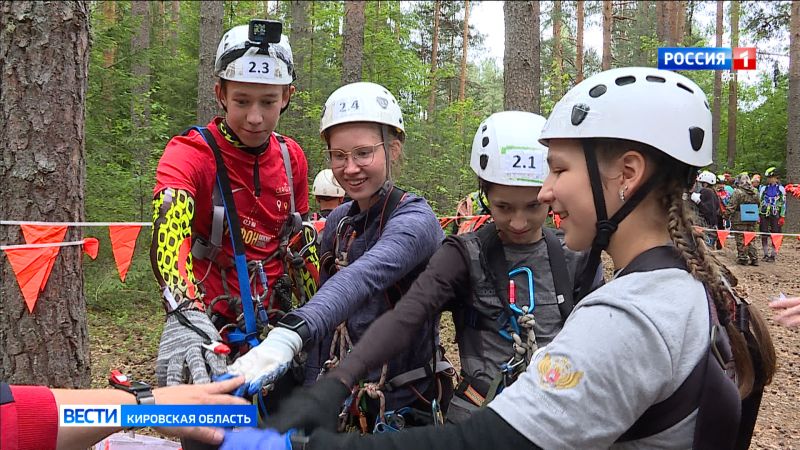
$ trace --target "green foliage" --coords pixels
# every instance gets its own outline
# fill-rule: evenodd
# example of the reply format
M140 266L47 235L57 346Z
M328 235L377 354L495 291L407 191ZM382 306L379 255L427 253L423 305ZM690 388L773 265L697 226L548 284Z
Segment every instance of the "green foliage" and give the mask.
M179 17L160 13L157 2L151 2L151 47L142 54L132 54L130 42L137 25L129 1L117 1L115 22L107 23L100 3L92 3L91 22L92 44L87 109L87 215L90 220L149 220L151 192L156 164L169 138L195 123L199 42L199 2L181 2ZM458 102L464 2L441 2L436 84L431 85L430 72L434 2L367 2L365 13L363 80L383 84L398 98L403 108L407 133L403 171L398 172L398 183L427 197L438 213L451 214L457 200L475 188L475 179L468 165L472 139L480 120L503 108L503 73L497 62L482 57L484 36L471 26L469 30L469 53L475 61L467 66L466 99ZM279 1L270 18L284 21L284 33L289 36L298 66L298 89L276 130L295 138L305 150L310 164L309 181L325 166L318 129L323 104L332 91L340 86L341 74L343 1L306 3L307 35L293 35L292 3ZM779 165L784 159L786 135L786 76L779 71L778 81L764 76L756 86L739 85L740 111L737 122L737 168L753 170L770 165ZM655 66L657 49L655 3L615 3L615 21L613 39L613 66L638 65ZM561 94L575 84L575 2L561 3L563 72L553 69L552 4L542 3L542 112L547 115ZM754 38L782 36L788 2L766 3L745 2L743 10L743 34ZM700 13L713 14L713 6L700 2L690 2L691 27L682 44L688 46L713 45L713 25L698 27ZM223 23L225 29L266 15L264 2L225 1ZM149 93L135 100L132 93L138 81L132 74L132 63L147 58L151 69ZM723 83L719 154L724 162L727 142L727 82ZM591 48L584 48L584 73L587 77L599 71L601 55ZM708 95L712 105L713 72L686 72ZM601 23L600 2L585 2L586 27ZM149 127L135 128L131 111L149 106ZM432 117L427 117L428 98L433 88L437 104ZM114 51L112 64L106 63L105 52Z

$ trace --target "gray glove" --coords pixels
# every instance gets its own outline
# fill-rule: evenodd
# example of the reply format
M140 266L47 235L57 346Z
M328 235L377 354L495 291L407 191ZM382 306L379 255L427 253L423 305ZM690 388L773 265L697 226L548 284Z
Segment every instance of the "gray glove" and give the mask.
M194 330L181 323L176 315L181 314L186 318L186 322L201 330L215 343L221 342L221 337L208 317L204 312L193 310L186 310L168 315L161 337L156 365L156 378L159 386L169 386L183 383L187 381L196 384L210 383L212 377L226 373L227 369L226 355L217 354L210 350L209 342ZM184 367L188 367L189 380L184 380Z

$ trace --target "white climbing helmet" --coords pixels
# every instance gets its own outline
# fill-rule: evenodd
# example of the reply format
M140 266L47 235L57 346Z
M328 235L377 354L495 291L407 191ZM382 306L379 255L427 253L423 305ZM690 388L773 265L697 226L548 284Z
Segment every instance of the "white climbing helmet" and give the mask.
M387 125L395 128L400 134L404 134L404 125L401 108L393 95L383 86L368 82L357 82L340 87L331 94L324 105L320 125L320 135L325 139L325 131L334 126L340 124L354 122L370 122Z
M547 148L539 142L541 130L546 121L544 117L532 113L519 111L506 111L493 114L481 123L474 137L471 154L470 166L480 179L493 183L511 186L541 186L549 173L547 161Z
M717 176L711 172L709 171L702 171L697 178L698 182L703 182L711 185L716 184L717 180Z
M218 46L215 61L215 74L221 78L232 81L276 85L290 85L294 79L293 57L291 48L285 35L281 35L280 43L270 43L265 50L249 40L249 25L241 25L232 28L224 34Z
M317 196L334 197L345 197L345 191L339 184L335 178L331 169L324 169L317 174L313 183L313 195Z
M545 145L553 138L610 138L631 140L649 145L690 166L700 167L712 164L711 127L711 113L705 94L693 81L678 73L651 68L629 67L605 71L588 78L571 89L555 106L542 131L541 140Z

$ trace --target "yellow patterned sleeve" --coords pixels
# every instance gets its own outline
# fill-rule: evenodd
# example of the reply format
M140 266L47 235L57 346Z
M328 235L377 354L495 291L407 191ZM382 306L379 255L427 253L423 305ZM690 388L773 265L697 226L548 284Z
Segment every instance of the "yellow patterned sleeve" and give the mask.
M191 228L195 207L194 200L187 191L168 188L158 193L153 200L154 218L150 254L151 264L155 275L161 287L168 310L187 301L193 303L195 308L203 309L200 292L197 287L192 269L191 240L192 233Z

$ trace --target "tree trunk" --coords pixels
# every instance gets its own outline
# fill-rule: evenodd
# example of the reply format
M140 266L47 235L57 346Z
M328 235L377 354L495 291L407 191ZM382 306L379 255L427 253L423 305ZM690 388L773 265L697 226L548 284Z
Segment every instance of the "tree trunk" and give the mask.
M635 38L641 40L642 37L651 35L651 27L654 22L652 19L651 8L651 2L646 0L636 2L635 11L636 16L633 31ZM648 66L650 64L647 52L643 50L640 43L637 50L633 56L634 64L644 67Z
M173 0L171 7L171 27L170 44L172 55L176 58L178 54L179 42L178 32L180 25L180 0Z
M102 9L105 29L110 29L114 27L116 23L116 1L107 1L102 3ZM112 44L103 49L103 68L110 68L114 63L116 50L116 46ZM106 98L110 98L107 95Z
M533 100L531 112L541 114L541 48L540 15L540 5L539 1L530 1L531 7L530 35L532 50L532 84Z
M137 130L148 130L150 126L150 103L149 96L151 75L149 53L151 44L150 39L151 24L150 3L146 1L133 1L131 5L131 14L138 27L131 39L132 67L133 81L131 107L131 117L133 128ZM134 158L138 164L135 175L139 181L139 187L137 195L139 199L139 220L145 220L148 215L149 204L147 191L150 183L143 180L148 172L147 168L149 157L149 143L147 139L148 134L143 132L139 141L140 145L133 145Z
M668 30L669 6L671 2L667 1L656 1L656 35L659 45L666 44L668 39Z
M609 70L611 67L612 56L611 51L611 45L613 21L612 9L613 7L611 0L603 0L603 20L602 24L603 28L603 41L602 70Z
M151 25L150 20L150 4L145 1L137 1L131 3L131 14L135 21L138 21L138 27L131 40L132 64L132 74L134 78L132 110L132 119L135 129L144 129L149 126L149 101L145 98L150 89L150 67L149 62L150 34Z
M677 0L672 4L673 10L673 45L682 44L684 40L686 27L685 28L686 14L686 0Z
M722 70L716 70L714 74L713 102L712 119L712 140L713 158L712 167L716 172L719 155L718 156L721 121L721 107L722 85ZM722 47L722 41L724 30L724 4L723 0L716 0L716 15L715 44L717 48Z
M432 120L435 108L437 85L436 75L438 59L438 47L440 18L440 10L441 6L439 0L435 0L434 5L434 27L432 35L431 57L430 78L430 90L427 111L427 120Z
M469 14L470 2L469 0L465 0L464 19L462 37L462 50L461 67L459 87L459 101L462 102L465 100L465 93L467 73L467 62L469 38Z
M790 33L789 69L788 116L787 123L788 127L787 142L786 167L787 171L786 183L790 182L796 184L800 183L800 131L800 81L800 1L794 0L791 4L791 12L789 29ZM786 231L795 233L800 232L800 201L796 197L787 195L788 199L786 222Z
M365 1L359 1L347 0L344 2L345 12L343 30L342 84L348 84L362 80L363 49L364 41Z
M530 3L525 1L505 1L504 6L505 38L504 61L504 109L534 112L534 102L538 94L534 89L533 77L534 67L541 62L532 58L534 50L533 34L529 28L530 14L531 10Z
M294 65L297 76L295 83L298 90L304 90L307 86L308 73L304 65L309 31L308 26L308 1L291 0L291 44L293 51Z
M158 13L156 18L157 22L156 30L157 36L158 45L162 47L166 46L166 35L167 31L166 26L167 22L166 17L166 7L165 0L158 0L156 3Z
M728 115L727 157L727 169L733 170L735 162L736 150L736 134L737 104L737 72L732 70L729 82ZM738 47L739 39L739 8L740 6L738 1L732 1L730 13L731 29L731 47Z
M200 3L199 55L197 105L197 123L206 124L216 115L221 114L216 98L214 87L217 78L214 70L216 51L223 32L223 18L224 10L222 1L204 1Z
M552 47L553 51L553 78L552 95L554 99L559 99L563 94L563 72L564 74L563 61L561 32L562 24L562 1L556 0L553 3L552 15L553 33L552 39L553 45Z
M3 219L41 221L84 221L85 149L84 131L89 53L89 13L86 1L59 2L5 1L0 3L0 104L4 121L0 134L3 150L0 154L0 209ZM0 262L0 346L3 350L0 379L13 384L38 384L56 387L87 388L90 383L90 361L85 299L83 289L82 250L80 246L61 247L44 291L39 296L33 312L29 314L10 264ZM20 228L16 226L0 226L0 243L24 243ZM82 240L81 228L69 228L65 241Z
M576 5L577 26L576 47L575 65L576 73L576 81L577 83L581 82L584 78L584 31L585 12L584 9L584 0L577 0Z

